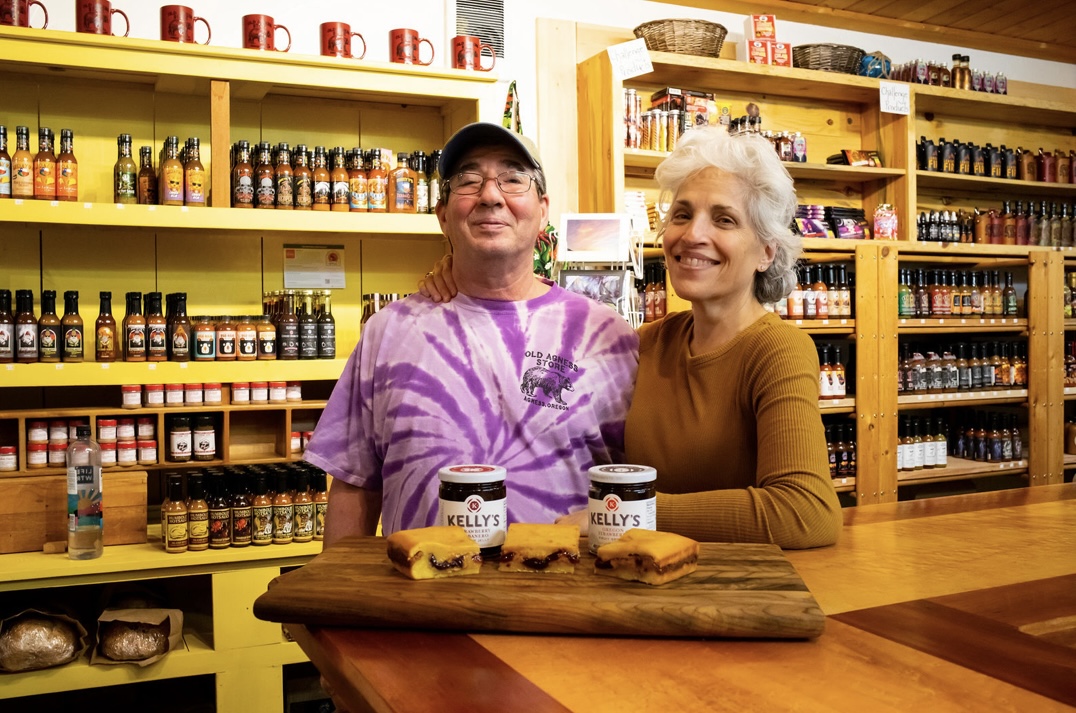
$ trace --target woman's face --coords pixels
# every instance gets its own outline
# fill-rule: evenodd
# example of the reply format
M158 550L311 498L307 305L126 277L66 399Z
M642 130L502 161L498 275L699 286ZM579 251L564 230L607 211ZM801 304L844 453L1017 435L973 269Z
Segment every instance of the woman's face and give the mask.
M673 287L679 296L695 304L749 304L754 301L754 281L756 272L766 270L773 260L774 248L763 246L748 221L745 209L745 188L737 176L715 168L707 168L685 180L673 200L663 240L665 257Z

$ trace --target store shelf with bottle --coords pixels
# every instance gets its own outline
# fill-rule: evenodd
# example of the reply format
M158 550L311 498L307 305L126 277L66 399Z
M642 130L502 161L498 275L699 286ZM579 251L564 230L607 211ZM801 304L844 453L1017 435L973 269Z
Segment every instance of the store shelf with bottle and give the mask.
M823 420L829 458L830 474L838 494L850 494L855 492L857 464L856 423L846 417L826 415Z

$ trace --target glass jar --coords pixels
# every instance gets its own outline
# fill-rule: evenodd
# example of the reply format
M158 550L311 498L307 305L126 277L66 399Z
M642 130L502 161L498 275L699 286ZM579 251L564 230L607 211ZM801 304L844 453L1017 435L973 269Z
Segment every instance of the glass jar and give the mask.
M268 382L260 381L255 382L251 382L250 401L253 404L267 404L269 400Z
M182 384L167 384L165 387L165 407L172 407L183 406L184 402L184 388Z
M97 440L100 442L114 442L117 438L117 419L97 419L98 436Z
M231 386L231 403L244 405L250 403L251 398L249 382L234 382Z
M191 460L193 446L190 419L185 416L178 416L173 419L168 432L169 442L169 460L173 462L187 462Z
M461 525L470 538L478 544L484 557L498 555L505 538L507 527L507 492L505 484L506 470L503 466L480 464L466 464L443 467L438 471L439 485L439 525Z
M287 386L286 382L280 381L270 381L268 384L268 399L269 403L280 404L287 402Z
M199 383L187 383L184 389L184 403L188 406L201 406L204 402L204 397L203 384Z
M47 443L49 437L48 422L43 420L36 420L27 422L27 443Z
M15 446L0 446L0 472L8 472L17 470L18 466L17 452Z
M216 357L216 332L214 323L209 316L200 316L192 327L194 351L193 360L198 361L213 361Z
M286 383L286 401L291 402L302 402L302 391L301 382L292 381Z
M27 447L27 469L34 469L45 468L48 464L48 443L30 443Z
M116 439L119 441L134 441L136 438L136 433L135 420L132 418L119 418L116 423Z
M140 465L156 465L157 461L157 444L155 440L148 439L137 441L137 448L138 452L137 463Z
M154 440L156 435L155 431L156 419L152 417L139 417L136 423L136 436L138 440Z
M620 464L594 466L589 469L590 487L588 493L588 536L591 553L596 552L599 546L618 540L627 530L635 528L656 530L656 469L646 466Z
M115 466L117 462L117 446L115 441L107 443L99 443L101 450L101 462L103 467L108 466Z
M222 384L215 382L206 382L204 385L204 403L208 405L220 405L222 402Z
M116 465L123 467L132 467L138 463L138 447L136 441L121 441L116 444Z
M192 458L197 461L208 461L216 459L216 438L213 417L208 415L199 415L194 418L193 433L193 445Z
M159 407L165 405L164 390L164 384L148 384L143 387L143 395L145 407Z
M62 443L56 443L50 442L47 447L47 464L51 467L62 467L66 465L66 459L67 443L66 440Z

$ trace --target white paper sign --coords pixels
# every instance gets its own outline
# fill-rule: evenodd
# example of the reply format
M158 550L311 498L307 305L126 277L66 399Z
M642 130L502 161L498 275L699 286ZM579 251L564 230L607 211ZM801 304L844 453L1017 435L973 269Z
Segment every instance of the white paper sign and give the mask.
M341 289L345 288L344 245L293 245L285 244L284 249L284 287L288 289Z
M910 114L910 86L906 83L886 81L882 80L880 84L880 108L881 112L905 115Z
M653 72L653 66L645 42L642 37L634 40L612 46L607 49L614 75L621 80Z

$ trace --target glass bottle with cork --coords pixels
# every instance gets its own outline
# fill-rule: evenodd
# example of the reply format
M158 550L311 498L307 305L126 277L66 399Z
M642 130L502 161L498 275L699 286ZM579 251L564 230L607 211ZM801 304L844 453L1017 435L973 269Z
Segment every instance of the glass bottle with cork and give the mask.
M7 127L0 124L0 199L11 199L11 182L12 172L11 157L8 151L8 140Z
M130 362L145 362L147 357L146 340L146 321L143 315L141 306L142 296L140 292L127 292L126 297L126 312L123 321L124 347L124 360Z
M345 155L343 146L338 146L333 149L332 156L332 164L330 173L331 191L331 210L338 212L350 212L350 188L348 171L345 161Z
M127 133L118 135L117 142L118 156L114 169L114 202L118 204L137 204L137 184L138 168L132 157L132 136Z
M293 175L294 173L294 187L295 193L294 204L295 210L311 210L313 202L313 174L309 164L307 146L299 143L295 149Z
M184 167L178 156L178 136L168 136L165 142L164 149L164 156L160 164L158 194L160 205L180 206L184 205Z
M288 143L280 142L277 147L275 161L276 197L276 208L282 210L293 210L295 206L295 190L294 171L291 165L291 151Z
M324 146L315 146L314 153L312 175L313 197L313 210L318 211L330 211L332 195L331 176L326 164L326 155Z
M140 167L137 182L137 203L143 205L155 205L159 202L158 193L158 177L153 165L152 156L153 151L151 146L141 146L139 151L140 159Z
M68 558L77 560L92 559L102 556L103 551L103 491L101 453L100 445L91 437L91 428L87 425L78 425L76 429L76 438L67 448L66 462L67 466L67 540Z
M54 151L54 135L51 129L44 127L39 127L39 149L33 160L34 182L34 198L40 200L56 200L56 157Z
M11 300L12 295L9 289L0 289L0 363L13 363L15 358L15 343L16 345L14 315L11 309L12 305Z
M348 161L349 203L349 212L367 212L368 208L367 185L367 179L362 157L363 153L361 148L356 147L349 156Z
M64 292L65 309L61 322L62 346L62 361L75 363L84 361L84 322L79 313L79 307L78 303L79 293L73 290Z
M200 141L198 137L190 137L188 144L188 152L183 166L184 184L184 205L191 207L204 207L206 203L206 173L200 158Z
M29 128L25 126L16 126L16 149L11 158L11 198L32 199L34 195L33 157L29 149Z
M79 185L78 163L73 151L73 131L69 129L61 129L60 152L56 162L56 200L60 201L71 202L77 201Z

